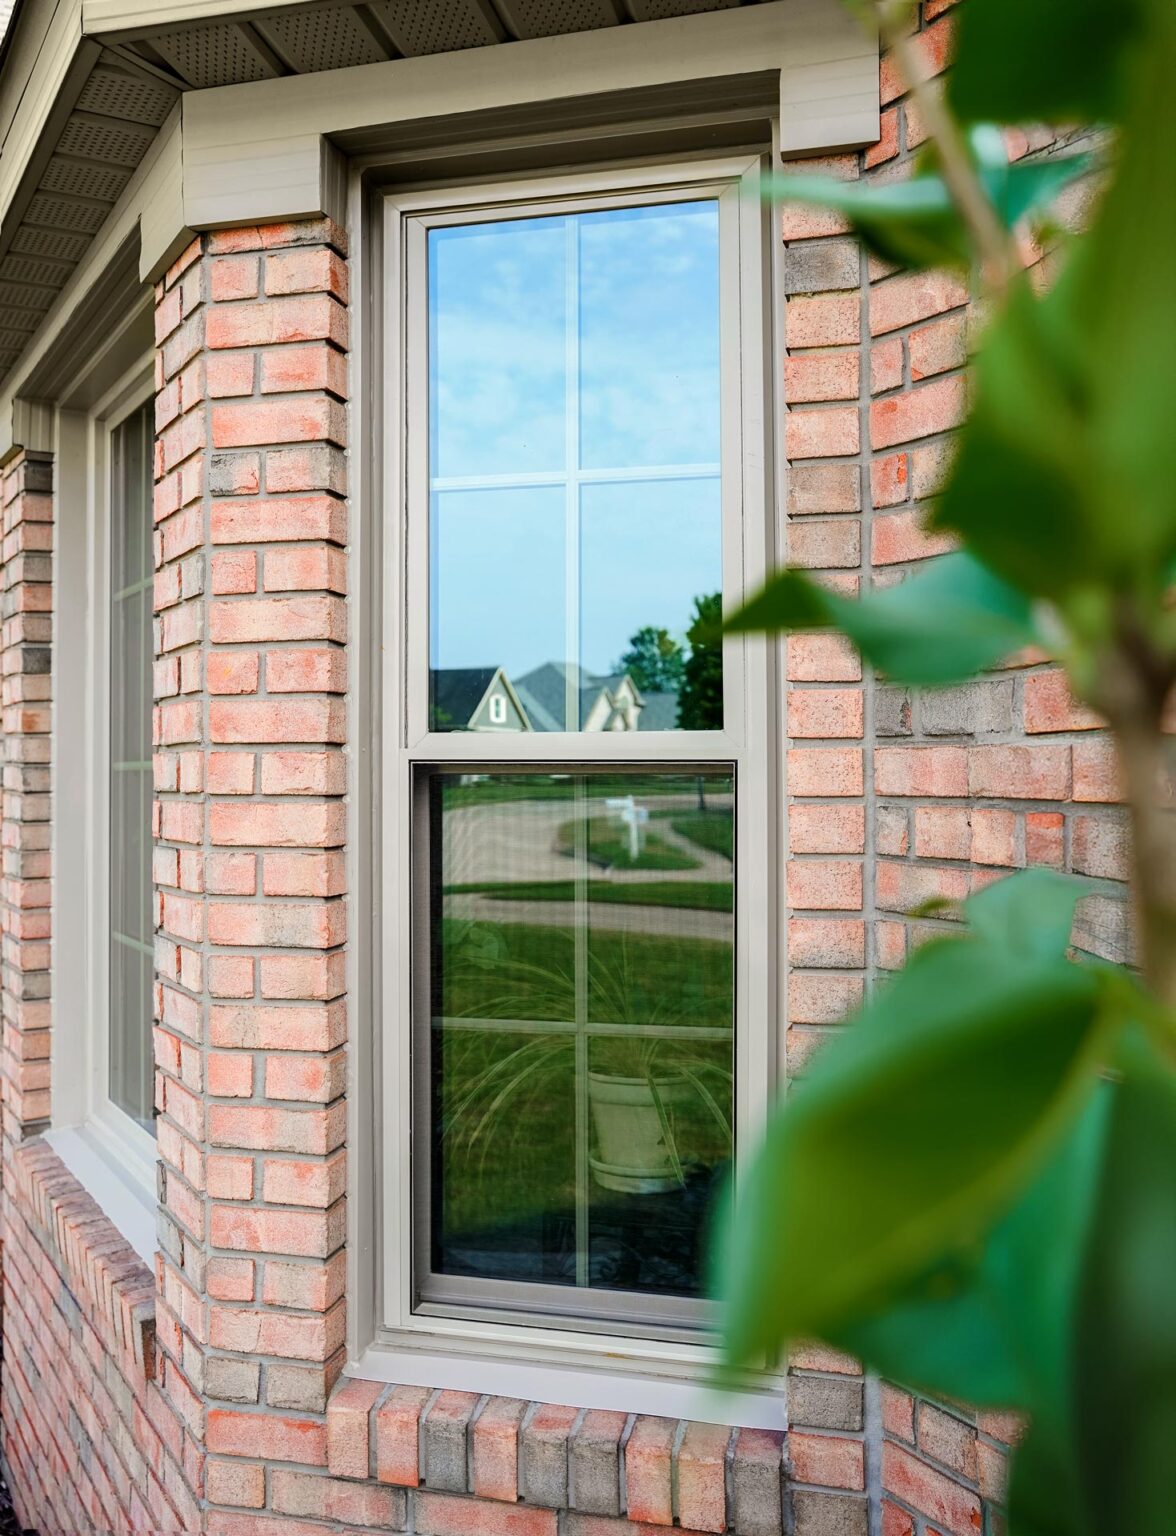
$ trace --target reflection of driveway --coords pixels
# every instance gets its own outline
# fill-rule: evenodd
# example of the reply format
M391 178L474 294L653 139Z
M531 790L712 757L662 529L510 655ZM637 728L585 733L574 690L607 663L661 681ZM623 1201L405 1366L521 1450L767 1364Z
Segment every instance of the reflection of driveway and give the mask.
M652 813L647 829L695 861L696 867L686 870L603 870L577 857L557 851L557 829L578 813L572 801L505 801L479 806L468 806L446 811L444 822L445 860L443 879L445 885L508 881L564 880L584 876L627 884L645 881L726 881L731 879L731 864L722 856L701 848L671 830L668 821L651 819L654 812L665 810L693 811L698 803L692 794L636 797L637 804ZM589 804L589 814L608 820L620 833L625 830L617 816L610 816L599 800ZM710 804L730 806L730 795L709 797Z
M589 902L589 927L595 931L624 932L666 936L680 939L709 940L730 944L733 940L733 917L731 913L613 903ZM514 901L470 893L450 895L444 898L444 916L473 920L570 928L576 920L576 906L571 902L522 900Z

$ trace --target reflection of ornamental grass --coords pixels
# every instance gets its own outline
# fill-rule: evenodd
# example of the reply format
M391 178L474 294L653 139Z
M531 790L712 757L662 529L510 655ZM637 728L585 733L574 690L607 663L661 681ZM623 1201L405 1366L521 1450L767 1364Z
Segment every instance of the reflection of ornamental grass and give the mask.
M734 1078L729 1049L723 1041L691 1040L689 1036L666 1039L635 1035L593 1035L588 1046L591 1072L641 1082L648 1088L675 1178L685 1184L685 1168L674 1124L684 1116L673 1108L685 1086L699 1119L716 1130L728 1150L734 1137L728 1110ZM483 1065L472 1063L472 1074L442 1115L441 1136L470 1155L479 1152L481 1173L495 1139L492 1132L505 1125L513 1142L529 1124L526 1111L540 1093L548 1094L553 1080L566 1082L575 1065L577 1035L565 1031L558 1034L535 1034ZM501 939L481 925L455 924L454 946L462 952L451 974L454 983L477 981L494 984L456 1016L562 1022L575 1017L578 985L574 948L562 955L557 942L545 964L509 956ZM587 984L588 1017L639 1030L652 1026L688 1028L702 1026L729 994L703 988L684 998L663 987L653 996L641 975L641 943L622 935L607 958L593 957ZM507 1031L455 1030L448 1039L464 1058L483 1057L496 1041L518 1040Z

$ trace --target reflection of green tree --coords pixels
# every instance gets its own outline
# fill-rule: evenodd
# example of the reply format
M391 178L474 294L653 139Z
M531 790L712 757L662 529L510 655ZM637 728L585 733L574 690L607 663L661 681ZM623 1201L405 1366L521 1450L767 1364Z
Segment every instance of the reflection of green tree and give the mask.
M692 621L687 631L690 652L683 666L683 681L678 700L678 728L688 730L718 730L723 726L722 640L721 636L722 610L721 593L696 596Z
M643 626L630 637L629 647L616 664L616 672L627 672L641 692L677 692L683 684L685 657L684 649L663 627Z

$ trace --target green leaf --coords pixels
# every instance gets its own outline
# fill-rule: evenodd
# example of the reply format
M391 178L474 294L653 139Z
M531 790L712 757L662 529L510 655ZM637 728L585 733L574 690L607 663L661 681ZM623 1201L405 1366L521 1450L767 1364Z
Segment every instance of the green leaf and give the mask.
M859 1356L880 1373L914 1388L981 1406L1030 1411L1048 1448L1065 1441L1068 1424L1065 1385L1069 1378L1067 1360L1075 1317L1076 1280L1092 1219L1111 1096L1105 1087L1092 1093L1033 1180L987 1236L970 1248L946 1258L890 1302L885 1310L842 1329L829 1341Z
M930 167L901 182L881 183L845 181L828 177L788 175L771 178L767 188L779 198L829 208L844 214L868 248L886 262L911 268L943 267L970 268L973 261L972 242L941 176ZM982 180L997 211L1011 228L1030 213L1048 206L1068 183L1087 173L1092 162L1085 154L1009 166L1002 136L997 132L995 142L981 129L971 138Z
M853 1319L877 1310L889 1295L976 1235L1024 1183L1090 1088L1102 1041L1098 977L1066 961L1022 960L983 940L970 938L928 943L820 1056L800 1089L776 1114L741 1189L740 1214L727 1257L728 1349L736 1365L797 1337L828 1337Z
M968 121L1075 123L1117 119L1123 107L1128 47L1141 40L1146 1L1107 0L972 0L958 11L958 44L948 83L948 101L960 117Z
M820 586L802 571L788 567L771 578L766 587L726 621L731 631L838 629L847 635L868 662L896 682L939 687L966 678L997 663L1014 650L1036 640L1027 598L968 554L956 553L938 558L900 584L852 600Z
M1096 1217L1088 1244L1075 1330L1074 1386L1077 1454L1093 1528L1099 1532L1176 1532L1176 1482L1171 1453L1176 1441L1176 1083L1176 1074L1138 1039L1133 1039L1123 1061L1124 1079L1116 1088Z
M964 913L974 932L1010 954L1030 959L1062 958L1069 946L1075 908L1083 892L1079 882L1046 869L1033 868L997 881L971 896L964 904Z
M1171 148L1176 142L1176 5L1153 10L1147 46L1136 59L1121 164L1090 234L1078 240L1068 264L1043 300L1034 298L1028 279L1021 280L989 329L974 369L974 409L962 432L952 474L932 518L932 526L957 531L986 564L1025 591L1052 599L1076 618L1092 592L1133 591L1154 614L1161 606L1165 577L1176 558L1176 432L1171 431L1172 403L1176 396L1176 308L1172 294L1171 252L1176 246L1176 178L1171 173Z

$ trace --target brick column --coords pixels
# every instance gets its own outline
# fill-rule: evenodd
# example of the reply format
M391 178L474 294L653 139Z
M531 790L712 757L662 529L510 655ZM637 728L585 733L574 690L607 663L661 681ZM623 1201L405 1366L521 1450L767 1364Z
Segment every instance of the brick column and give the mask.
M48 455L20 450L0 472L3 509L3 609L1 634L3 779L0 827L4 875L0 887L0 1004L3 1026L3 1140L15 1144L47 1126L50 1109L50 746L53 510L51 461Z
M347 272L343 234L326 220L229 231L197 240L158 290L156 809L155 873L158 905L162 1295L159 1324L164 1390L180 1406L195 1444L208 1453L202 1482L209 1505L256 1511L271 1508L263 1460L320 1468L327 1462L325 1400L342 1364L344 1336L344 910L343 895L346 585L344 476ZM209 1530L237 1531L239 1517L213 1509Z

